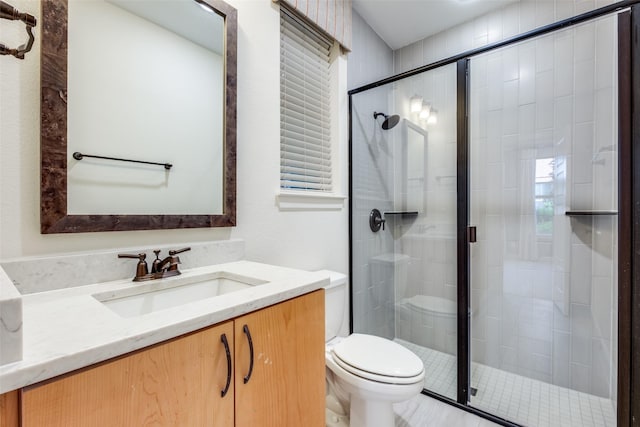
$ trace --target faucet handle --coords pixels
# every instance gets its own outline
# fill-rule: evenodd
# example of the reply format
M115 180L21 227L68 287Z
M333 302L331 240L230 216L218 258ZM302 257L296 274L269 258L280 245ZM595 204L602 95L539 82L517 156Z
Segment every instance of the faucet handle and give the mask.
M140 280L141 277L148 274L148 269L146 261L146 253L140 253L136 255L134 254L118 254L118 258L128 258L139 259L136 269L136 274L133 280L136 281Z
M153 251L156 257L153 262L152 265L152 273L155 273L159 271L159 268L161 264L161 260L159 259L159 255L161 251L161 250L158 249Z
M171 256L171 260L169 266L168 271L177 271L178 269L178 264L182 263L181 262L179 257L174 255L175 256Z
M144 261L146 258L146 254L144 253L141 253L137 254L118 254L118 258L129 258L138 259L142 261Z
M175 250L171 250L168 252L170 256L173 256L183 252L190 251L191 249L190 247L186 247L181 249Z

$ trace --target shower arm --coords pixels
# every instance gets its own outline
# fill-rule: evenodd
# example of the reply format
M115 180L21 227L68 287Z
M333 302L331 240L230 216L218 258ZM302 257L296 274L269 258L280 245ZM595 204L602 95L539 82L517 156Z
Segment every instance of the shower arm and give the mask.
M0 18L11 20L20 20L25 24L27 33L29 38L26 44L24 44L15 49L9 48L0 42L0 55L11 55L19 59L24 59L25 54L30 51L34 43L34 36L31 28L36 27L37 21L35 17L26 13L21 13L15 8L4 1L0 0Z
M384 120L382 124L382 129L387 130L391 129L397 125L401 118L397 115L388 115L384 113L380 112L374 112L373 115L374 120L377 120L380 116L384 117Z

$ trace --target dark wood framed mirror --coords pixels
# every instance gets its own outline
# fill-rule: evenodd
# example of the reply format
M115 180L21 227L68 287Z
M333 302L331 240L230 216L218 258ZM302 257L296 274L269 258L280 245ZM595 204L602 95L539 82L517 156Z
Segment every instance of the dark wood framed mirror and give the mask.
M41 234L64 233L189 228L222 227L234 226L236 222L236 103L237 11L222 0L187 0L196 4L207 6L222 19L221 33L223 50L220 54L222 64L219 117L203 116L209 121L221 124L220 134L221 146L217 149L221 171L216 171L220 189L214 189L212 184L199 180L197 185L187 185L188 191L180 190L183 200L195 200L219 190L217 208L205 209L200 207L180 209L186 204L160 192L180 175L173 172L181 169L182 176L191 175L197 180L201 171L189 161L154 173L163 179L158 185L141 184L136 181L118 183L124 194L131 187L142 187L149 197L164 198L170 206L166 212L163 207L157 212L131 211L126 207L112 213L110 203L94 212L70 209L69 177L71 170L80 163L73 153L79 149L70 142L68 133L70 114L68 99L75 95L69 89L69 5L68 0L42 0L41 94ZM124 175L128 170L150 168L123 162L114 167L110 160L83 160L83 165L93 163L90 179L84 178L83 184L94 185L95 193L90 187L81 198L85 203L87 198L103 199L97 190L110 185L100 181L101 171L117 169L114 175ZM150 137L151 148L145 152L156 154L168 145L179 147L181 153L189 153L194 162L204 154L189 146L187 137L164 142ZM149 111L128 112L126 113L136 118L135 114L148 115ZM119 63L116 68L125 75L127 67ZM128 108L130 103L126 97L122 99L123 108ZM171 106L175 110L183 108L181 104L173 102ZM121 199L117 188L110 198ZM112 129L127 129L126 125L112 127ZM124 154L111 157L132 158ZM102 103L103 99L95 99L91 102ZM103 144L107 150L111 144Z

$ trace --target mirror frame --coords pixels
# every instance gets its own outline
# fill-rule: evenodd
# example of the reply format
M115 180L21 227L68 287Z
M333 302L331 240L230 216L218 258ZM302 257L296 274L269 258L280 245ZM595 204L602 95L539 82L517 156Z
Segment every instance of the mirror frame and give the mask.
M68 19L68 0L42 0L41 74L41 165L40 178L41 186L40 209L41 234L111 231L220 227L236 226L236 109L237 87L237 10L222 0L205 0L224 20L225 36L225 70L226 82L224 90L225 100L223 174L223 213L219 215L164 215L160 214L146 215L70 215L67 211L67 70L68 45L67 41Z

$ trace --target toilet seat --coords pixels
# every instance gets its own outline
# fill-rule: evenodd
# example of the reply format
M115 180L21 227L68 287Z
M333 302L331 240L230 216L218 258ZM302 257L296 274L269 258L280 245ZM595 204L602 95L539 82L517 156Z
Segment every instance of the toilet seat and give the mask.
M423 362L411 351L392 341L372 335L353 334L334 345L331 351L334 361L345 370L356 375L373 381L390 384L412 384L420 381L424 371Z
M407 385L423 381L418 377L393 377L374 374L366 371L360 370L347 364L335 355L333 359L336 363L339 366L349 373L371 381L387 384Z

